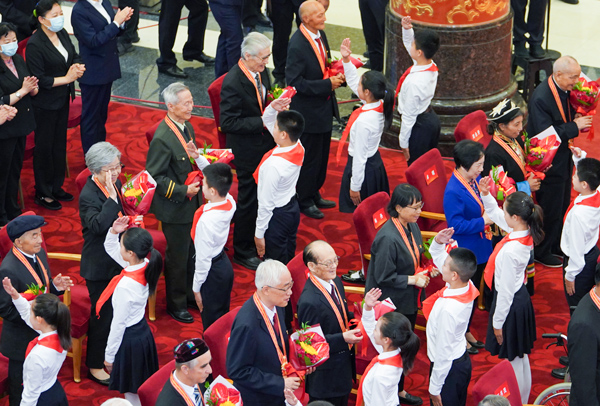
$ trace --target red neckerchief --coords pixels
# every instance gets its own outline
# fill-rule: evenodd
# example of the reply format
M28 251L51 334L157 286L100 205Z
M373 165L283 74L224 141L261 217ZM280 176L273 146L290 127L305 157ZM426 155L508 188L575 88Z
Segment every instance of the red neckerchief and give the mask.
M439 290L425 300L422 304L422 310L425 317L427 321L432 310L435 303L438 299L443 297L449 299L453 299L465 304L473 301L480 295L478 290L471 281L469 281L468 288L467 292L463 293L463 294L444 297L443 295L447 288L447 286Z
M575 199L571 202L567 210L563 219L563 223L565 222L568 214L574 206L575 205L587 206L591 207L600 208L600 192L596 189L595 193L577 203L575 203Z
M345 143L350 133L351 128L354 123L358 118L360 114L369 111L375 111L379 113L383 114L383 102L380 102L380 104L373 108L366 109L364 105L357 109L352 112L350 116L347 124L344 130L341 138L338 144L338 147L336 155L336 160L337 164L339 164L344 143Z
M39 336L30 341L26 349L25 358L29 355L32 350L36 345L40 345L49 348L58 352L62 354L63 348L60 343L60 340L57 333L55 332L49 335L44 337L40 339Z
M484 271L484 279L487 286L491 289L492 285L493 278L495 271L495 261L498 254L505 244L511 241L516 241L526 246L533 246L533 238L529 235L523 237L515 238L510 238L510 234L507 234L495 247L493 252L490 256ZM525 279L527 276L525 273Z
M232 209L233 205L229 199L224 200L221 204L216 205L205 210L204 209L206 205L205 203L195 212L193 220L193 224L190 232L192 240L195 242L195 231L199 220L204 213L213 210L217 210L228 211Z
M395 92L394 101L394 110L395 108L399 93L404 82L407 76L411 73L413 73L412 68L418 65L412 65L404 72L400 78ZM439 71L438 67L437 66L433 61L432 64L429 68L422 70L413 72L416 73L430 71L435 72Z
M13 245L12 251L15 256L28 270L38 286L38 287L43 288L41 287L46 286L46 291L49 289L50 279L47 271L44 265L40 259L38 255L35 255L35 259L39 264L44 278L45 286L29 262L25 257L23 253L14 246Z
M414 238L414 236L411 232L412 244L412 248L403 226L400 222L396 217L392 217L392 220L403 240L413 260L415 271L420 268L420 254L418 246Z
M384 365L390 365L399 368L403 367L402 361L401 354L396 354L395 356L383 359L379 359L379 356L374 357L369 364L362 375L359 385L357 393L356 406L363 406L363 384L366 376L373 366L377 363Z
M311 37L307 28L302 23L299 28L301 32L308 41L312 48L318 60L321 69L324 74L327 67L327 61L324 56L320 51L312 37Z
M521 156L512 148L504 140L503 136L496 134L492 137L495 138L497 144L501 146L518 165L522 172L524 176L527 176L527 172L525 166L524 157L524 153L521 147L516 140L514 141L520 150L522 154Z
M98 317L101 309L104 304L111 296L114 292L119 281L124 277L128 277L145 286L147 283L145 276L145 272L147 265L147 261L143 267L134 271L126 271L123 269L120 274L112 278L109 284L102 293L96 304L96 313Z
M300 142L298 141L293 149L285 152L275 154L275 156L280 157L284 159L297 166L301 166L303 162L305 152L304 148ZM276 147L266 153L265 153L259 164L253 174L253 177L257 185L258 183L259 171L263 163L275 152L278 147Z
M184 400L187 406L196 406L196 405L195 401L190 398L189 396L181 386L176 380L174 377L173 373L171 373L170 378L170 382L173 387L179 394ZM199 385L196 385L200 394L200 398L202 402L202 405L205 405L204 397L203 396Z
M262 97L262 79L260 73L258 74L260 83L261 85L261 89L259 89L256 83L255 77L252 76L252 75L241 59L238 61L238 65L241 70L248 79L253 85L256 91L257 100L259 105L260 111L262 112L264 111Z

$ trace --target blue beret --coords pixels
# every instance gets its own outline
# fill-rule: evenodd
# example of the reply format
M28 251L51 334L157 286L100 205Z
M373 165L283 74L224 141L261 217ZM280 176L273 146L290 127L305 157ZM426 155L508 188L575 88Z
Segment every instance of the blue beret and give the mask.
M204 340L200 338L193 338L184 341L176 346L174 349L174 358L176 362L180 364L188 362L204 354L210 350Z
M18 217L17 217L7 224L6 229L9 238L14 242L14 241L28 231L36 229L41 227L47 224L43 217L35 215L23 215Z

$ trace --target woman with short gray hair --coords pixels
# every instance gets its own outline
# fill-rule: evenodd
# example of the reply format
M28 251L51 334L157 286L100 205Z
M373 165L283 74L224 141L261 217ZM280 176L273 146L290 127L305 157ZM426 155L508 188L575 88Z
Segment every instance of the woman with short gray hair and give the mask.
M96 317L95 306L101 294L108 285L112 278L120 273L121 268L106 252L104 248L105 237L112 224L124 211L120 197L121 182L117 179L122 170L121 159L121 152L113 145L107 142L99 142L90 147L85 156L86 164L91 173L88 177L85 185L81 191L79 199L79 207L84 243L81 256L80 274L86 281L91 303L91 312L88 330L88 339L86 361L89 370L88 377L99 384L109 385L109 376L104 370L104 352L109 334L113 311L111 302L107 301L100 311L100 317Z

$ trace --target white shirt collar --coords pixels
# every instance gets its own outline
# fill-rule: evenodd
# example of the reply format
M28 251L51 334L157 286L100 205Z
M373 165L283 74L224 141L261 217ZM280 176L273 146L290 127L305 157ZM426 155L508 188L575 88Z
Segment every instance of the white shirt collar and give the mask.
M194 387L185 384L178 379L177 375L176 370L174 371L173 372L173 376L175 380L182 388L190 398L193 402L194 398Z
M414 72L423 71L430 68L434 64L433 61L429 64L425 65L413 65L411 72Z
M448 297L455 296L463 294L467 292L470 286L470 283L465 286L460 288L452 289L448 287L443 293L443 297Z
M588 198L593 197L596 193L600 193L599 192L597 189L595 192L588 195L583 195L579 194L574 201L574 203L578 203Z
M126 273L127 272L131 272L136 271L144 267L150 261L146 258L144 258L144 262L141 263L136 265L130 265L125 268Z
M274 310L269 309L262 301L262 300L259 299L263 307L264 308L269 319L273 324L273 320L276 313L276 307L274 307Z
M317 31L317 34L315 34L311 31L303 24L310 36L313 40L314 41L315 41L321 37L320 35L320 31Z
M16 249L19 251L25 256L33 260L34 264L35 263L37 262L35 256L36 255L31 255L26 253L20 249L18 248Z
M313 273L312 275L320 282L330 294L332 293L333 285L333 281L328 282L318 277Z
M382 102L382 100L378 100L372 103L364 103L363 108L363 109L367 110L368 109L373 109L379 106Z
M183 132L184 132L185 125L180 123L169 116L169 117L173 123L175 123L179 129ZM90 1L95 1L93 0L87 0Z
M54 334L57 334L57 330L54 330L47 333L43 333L38 336L38 340L42 340L41 339Z
M397 349L389 351L384 352L380 354L378 356L380 360L390 358L397 355L398 353L399 355L401 351L398 347Z
M283 147L277 146L275 150L274 149L273 154L276 154L288 152L292 150L298 145L299 141L296 142L296 143L292 145L287 147Z
M512 231L510 234L510 238L513 239L524 237L528 235L529 235L529 230L524 230L522 231Z

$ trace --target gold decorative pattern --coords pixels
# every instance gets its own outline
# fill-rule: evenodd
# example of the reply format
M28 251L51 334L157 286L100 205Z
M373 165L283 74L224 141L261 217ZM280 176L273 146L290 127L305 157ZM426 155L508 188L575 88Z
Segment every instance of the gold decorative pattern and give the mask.
M416 22L438 24L444 25L451 24L467 25L478 24L493 21L506 15L509 11L509 5L508 0L391 0L390 7L395 13L401 16L410 15ZM458 15L463 15L466 19L460 17L457 23L456 21Z

